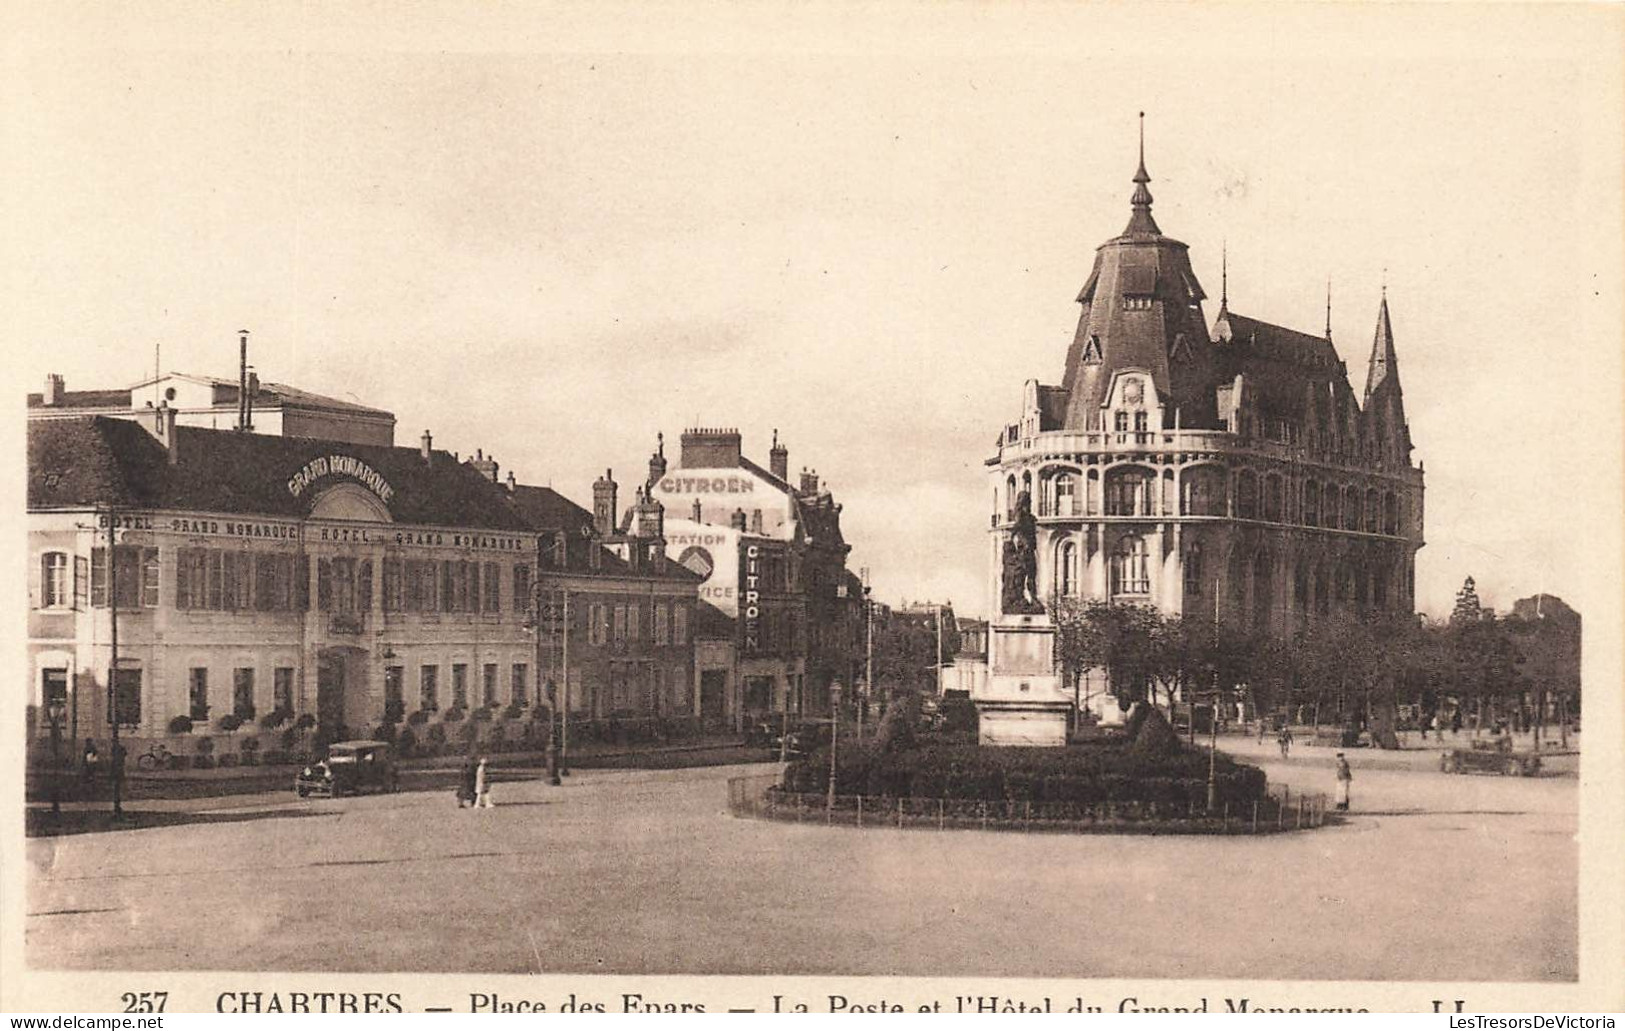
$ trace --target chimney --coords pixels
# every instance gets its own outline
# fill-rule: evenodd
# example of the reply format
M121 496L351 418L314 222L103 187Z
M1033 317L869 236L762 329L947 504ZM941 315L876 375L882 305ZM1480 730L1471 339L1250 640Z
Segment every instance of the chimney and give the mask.
M788 482L788 450L778 441L778 432L776 427L773 431L773 443L770 452L770 470L772 474L781 480Z
M800 477L800 492L806 494L816 494L819 486L819 479L816 472L803 468Z
M470 463L473 467L489 480L494 483L498 482L498 476L499 466L493 457L483 455L483 450L477 449L475 458Z
M45 388L42 395L42 403L46 406L56 406L62 404L65 392L64 377L53 373L46 376Z
M510 470L506 478L506 488L511 494L516 488L516 479L512 470Z
M657 433L657 450L651 457L649 463L649 474L646 486L652 491L657 483L664 477L668 467L664 454L663 433Z
M160 404L158 411L161 425L160 438L166 449L169 465L178 465L178 449L176 411L165 402Z
M747 516L744 510L741 508L735 511L731 518L731 525L733 529L743 532L747 530Z
M701 501L697 497L693 500L692 507L692 513L691 517L693 522L698 523L703 522L703 510Z
M681 438L680 468L687 469L718 468L739 468L741 453L741 435L737 429L693 428L684 431Z
M637 515L635 523L635 532L638 537L647 540L656 540L664 538L663 505L646 491L642 491L637 506Z
M430 431L426 429L422 435L420 445L420 455L425 462L430 462L432 459L432 437Z
M753 510L750 517L750 532L758 535L763 533L763 515L762 510L758 508Z
M251 368L248 374L246 395L244 401L244 408L246 419L245 426L248 431L253 431L254 427L253 420L253 413L254 399L259 390L260 382L255 372Z
M248 341L249 331L240 329L240 369L238 399L238 419L236 429L241 432L248 428Z
M617 506L616 500L617 488L610 469L606 469L605 475L594 483L593 489L594 505L594 524L601 538L615 534Z

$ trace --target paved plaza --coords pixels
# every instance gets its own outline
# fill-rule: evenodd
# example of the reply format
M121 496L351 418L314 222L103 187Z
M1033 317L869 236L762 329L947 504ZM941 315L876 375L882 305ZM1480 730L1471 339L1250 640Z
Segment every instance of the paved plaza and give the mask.
M282 792L173 803L176 824L148 829L31 839L26 955L36 968L913 975L1389 980L1573 980L1577 973L1577 759L1557 758L1538 779L1441 775L1434 752L1375 754L1353 751L1355 812L1343 823L1317 831L1255 837L1156 837L843 828L735 819L726 812L727 778L776 767L719 767L666 771L579 771L560 789L534 779L499 784L497 809L459 811L446 790L303 803ZM1273 782L1330 792L1332 753L1300 748L1286 764L1256 744L1228 738L1223 746L1263 765Z

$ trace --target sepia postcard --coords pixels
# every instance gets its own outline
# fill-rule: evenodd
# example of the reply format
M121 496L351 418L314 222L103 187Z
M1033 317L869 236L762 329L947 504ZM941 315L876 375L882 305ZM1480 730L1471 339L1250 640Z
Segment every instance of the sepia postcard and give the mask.
M9 491L12 697L1 709L0 1009L45 1013L1597 1012L1625 1009L1625 728L1621 716L1621 346L1625 317L1625 16L1616 5L259 3L13 4L0 42Z

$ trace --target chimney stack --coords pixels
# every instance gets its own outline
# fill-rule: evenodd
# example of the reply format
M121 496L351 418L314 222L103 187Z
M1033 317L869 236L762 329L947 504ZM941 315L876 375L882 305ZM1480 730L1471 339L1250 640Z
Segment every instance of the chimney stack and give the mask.
M425 429L422 435L420 443L420 455L425 462L430 462L432 459L432 437L429 430Z
M168 462L172 466L178 464L177 413L166 401L160 404L158 411L161 425L160 438L166 449Z
M657 483L664 477L668 467L664 452L663 433L657 433L657 450L651 457L649 463L649 474L647 482L648 489L652 491Z
M594 524L602 538L616 533L617 500L617 485L614 480L611 469L606 469L605 475L594 483L593 489L594 503Z
M237 430L242 432L248 428L248 341L249 331L240 329L240 365Z
M743 532L747 530L747 515L743 509L739 508L733 514L731 518L731 525L733 529Z
M475 458L470 462L473 467L493 483L499 482L498 474L499 467L493 456L484 456L482 449L477 449Z
M703 509L701 501L696 497L692 503L692 521L696 523L703 523Z
M46 376L45 388L42 395L42 403L46 406L54 406L59 405L64 401L65 388L63 376L53 373Z
M773 443L770 452L770 470L774 476L788 483L788 451L779 441L776 427L773 431Z
M511 494L516 488L516 479L512 470L510 470L506 478L506 488Z
M800 492L806 494L816 494L819 486L819 479L816 472L803 468L800 477Z
M684 431L680 439L681 449L679 467L683 469L724 468L738 468L742 454L741 435L737 428L691 428Z
M250 368L247 378L247 388L244 402L245 420L245 428L250 432L254 430L253 417L253 411L254 399L258 392L260 383L256 373Z

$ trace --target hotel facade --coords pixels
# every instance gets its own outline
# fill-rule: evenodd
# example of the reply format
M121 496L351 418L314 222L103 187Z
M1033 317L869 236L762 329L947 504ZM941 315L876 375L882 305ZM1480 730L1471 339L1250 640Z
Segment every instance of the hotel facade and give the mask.
M30 418L28 483L30 726L36 740L48 733L44 711L54 701L65 714L59 729L66 739L106 738L112 669L121 735L177 743L187 723L199 734L283 727L306 715L331 738L371 735L381 723L433 723L449 711L520 716L567 689L572 719L697 715L691 627L699 577L666 559L658 536L620 555L602 543L589 513L548 489L498 481L496 462L435 450L427 432L418 448L187 426L162 401L153 409L131 415Z

